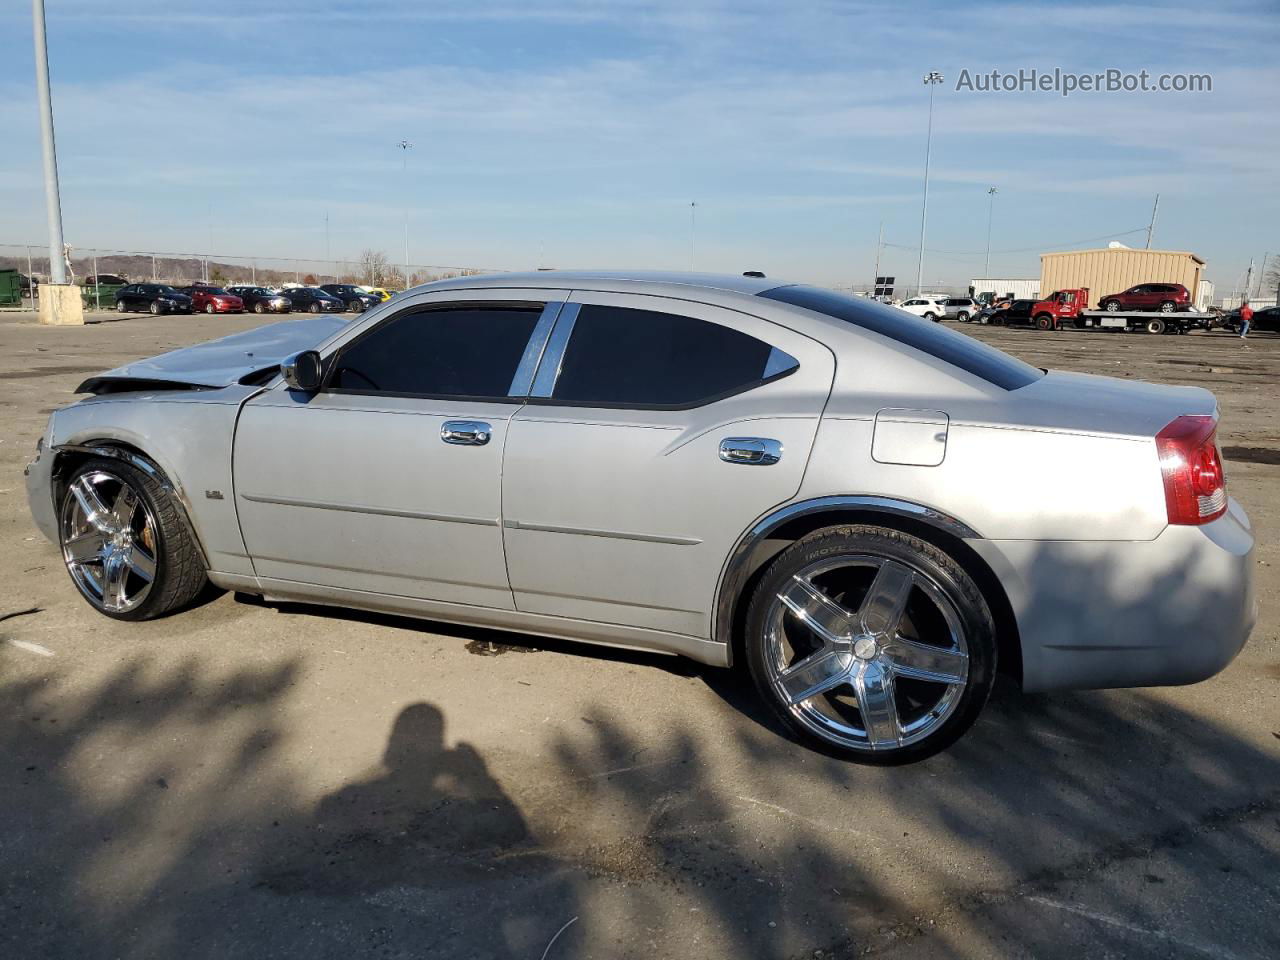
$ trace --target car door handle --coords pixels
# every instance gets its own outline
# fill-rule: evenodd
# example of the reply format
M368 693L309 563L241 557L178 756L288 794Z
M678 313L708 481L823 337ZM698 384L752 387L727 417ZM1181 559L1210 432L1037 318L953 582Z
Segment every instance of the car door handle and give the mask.
M730 437L722 440L719 446L719 458L725 462L743 465L772 465L778 463L781 458L783 450L782 443L775 439L747 437Z
M489 423L469 420L451 420L443 422L440 432L442 441L451 444L462 445L483 446L489 442L491 434L491 427Z

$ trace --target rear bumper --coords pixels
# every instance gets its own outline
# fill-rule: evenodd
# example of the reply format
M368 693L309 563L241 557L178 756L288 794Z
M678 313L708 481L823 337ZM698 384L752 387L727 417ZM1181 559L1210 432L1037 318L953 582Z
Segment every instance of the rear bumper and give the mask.
M1219 672L1240 652L1257 618L1257 602L1254 590L1254 540L1248 518L1238 503L1232 499L1227 514L1204 527L1170 526L1152 541L965 541L986 560L1005 587L1018 624L1022 649L1024 689L1029 691L1171 685L1199 682Z

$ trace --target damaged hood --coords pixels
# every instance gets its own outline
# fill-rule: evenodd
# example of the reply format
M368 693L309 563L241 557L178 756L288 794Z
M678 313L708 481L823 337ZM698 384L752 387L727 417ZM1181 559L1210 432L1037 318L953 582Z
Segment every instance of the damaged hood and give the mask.
M339 315L319 314L286 320L134 362L89 378L76 389L80 393L96 393L129 389L132 383L144 390L168 385L176 387L221 388L235 383L248 375L276 367L287 357L302 350L316 347L350 322L350 318Z

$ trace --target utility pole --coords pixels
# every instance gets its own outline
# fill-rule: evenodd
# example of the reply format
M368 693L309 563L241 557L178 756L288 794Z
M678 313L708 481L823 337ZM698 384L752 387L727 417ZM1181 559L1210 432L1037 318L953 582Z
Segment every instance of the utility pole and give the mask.
M1243 291L1243 295L1241 303L1249 302L1252 279L1254 269L1254 261L1251 257L1245 280Z
M1156 194L1146 239L1146 249L1150 250L1151 246L1153 232L1159 205L1159 194Z
M874 271L873 282L871 292L872 297L875 298L880 276L879 270L882 247L883 247L883 221L880 221L879 228Z
M690 202L690 209L690 272L693 272L695 268L696 246L696 202Z
M929 93L928 119L926 149L926 161L925 166L920 241L916 290L916 296L921 293L926 239L927 207L931 150L932 116L933 107L934 87L943 82L943 75L936 71L931 71L923 77L923 83L928 87Z
M1261 296L1262 290L1262 284L1265 278L1268 260L1271 253L1267 252L1265 253L1258 271L1258 280L1255 292L1255 299Z
M404 216L404 287L407 291L409 285L409 210L406 202ZM407 196L408 185L407 168L407 151L413 147L412 143L406 140L402 140L397 145L402 151L402 162L403 188Z
M49 74L44 0L33 0L33 18L37 88L41 127L41 137L50 251L50 282L54 285L66 285L68 281L64 253L64 245Z
M993 186L988 189L989 201L989 211L986 252L983 279L989 279L989 266L991 247L991 240L994 198L997 192L997 187Z

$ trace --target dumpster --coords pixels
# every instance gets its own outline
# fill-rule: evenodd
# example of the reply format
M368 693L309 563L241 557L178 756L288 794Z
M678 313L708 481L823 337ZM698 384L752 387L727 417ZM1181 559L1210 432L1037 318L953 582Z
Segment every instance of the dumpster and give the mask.
M21 306L23 302L23 277L16 269L0 269L0 306Z

